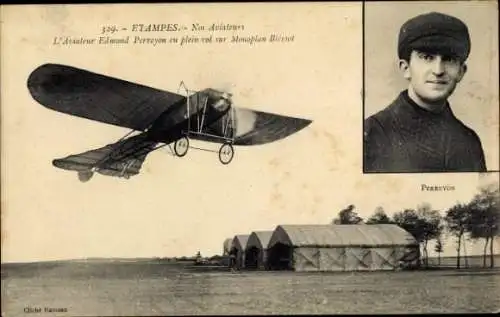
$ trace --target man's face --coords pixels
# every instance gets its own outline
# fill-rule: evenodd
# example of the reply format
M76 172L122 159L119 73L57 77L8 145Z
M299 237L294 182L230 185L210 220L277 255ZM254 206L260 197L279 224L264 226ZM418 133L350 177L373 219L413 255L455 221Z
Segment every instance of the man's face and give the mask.
M411 89L418 98L427 103L437 103L445 101L453 92L458 82L460 82L466 70L466 65L456 58L441 55L422 52L413 50L411 54L409 63L403 60L400 61L400 67L403 72L405 78L409 80Z

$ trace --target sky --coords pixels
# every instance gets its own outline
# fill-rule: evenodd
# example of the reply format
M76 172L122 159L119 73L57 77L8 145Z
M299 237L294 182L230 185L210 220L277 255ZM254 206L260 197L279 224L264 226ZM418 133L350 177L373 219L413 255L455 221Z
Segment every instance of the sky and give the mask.
M344 3L236 4L66 5L2 7L2 95L2 140L2 262L19 262L98 257L145 257L190 256L199 251L206 256L221 254L224 240L237 234L249 234L253 231L270 230L281 224L329 224L340 210L353 203L359 215L367 219L379 205L389 214L427 202L442 212L457 202L466 202L476 193L478 186L494 179L499 174L416 174L362 175L362 9L360 3ZM54 168L51 163L53 159L94 149L113 142L125 135L128 130L58 113L43 107L31 98L25 83L32 70L45 63L64 64L161 89L176 91L181 80L191 89L216 88L230 90L236 106L313 120L307 128L283 140L261 146L235 147L235 157L229 165L221 165L215 153L192 150L183 158L177 158L162 150L151 153L146 160L140 174L127 180L97 175L87 183L79 183L76 173ZM102 26L111 25L128 28L138 23L158 23L201 24L224 23L245 25L239 36L280 34L294 37L294 41L288 43L157 45L118 45L52 46L55 36L98 37ZM428 192L420 190L422 185L453 185L457 190L448 192ZM453 241L445 244L445 255L454 255ZM468 253L481 252L482 247L469 245ZM172 35L143 33L139 36L155 37ZM214 145L199 142L197 146L210 147ZM196 34L184 30L179 36ZM137 36L129 31L123 31L125 35Z

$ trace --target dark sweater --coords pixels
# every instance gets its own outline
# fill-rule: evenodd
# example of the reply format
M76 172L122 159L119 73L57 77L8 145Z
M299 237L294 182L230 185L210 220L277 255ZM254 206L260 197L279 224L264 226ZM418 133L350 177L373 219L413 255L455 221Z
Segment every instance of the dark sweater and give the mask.
M448 103L441 113L430 112L419 106L409 97L405 89L388 107L365 120L364 129L364 172L482 172L486 170L484 154L480 140L476 133L455 117Z

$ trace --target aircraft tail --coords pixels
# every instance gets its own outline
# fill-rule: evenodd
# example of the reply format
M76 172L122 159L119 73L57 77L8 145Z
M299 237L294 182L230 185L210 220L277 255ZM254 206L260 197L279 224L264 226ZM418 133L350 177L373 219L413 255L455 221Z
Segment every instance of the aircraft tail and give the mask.
M58 159L53 160L53 165L62 169L76 171L79 173L79 179L84 182L89 180L93 175L94 172L109 176L122 177L127 178L138 174L148 154L156 147L157 143L148 139L146 134L143 133L100 148L73 155Z

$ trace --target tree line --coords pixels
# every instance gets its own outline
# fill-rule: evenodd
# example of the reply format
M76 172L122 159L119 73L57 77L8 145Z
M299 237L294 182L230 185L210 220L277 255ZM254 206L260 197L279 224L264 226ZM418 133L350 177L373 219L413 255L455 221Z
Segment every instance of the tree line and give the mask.
M443 250L443 235L454 237L457 254L456 267L460 268L461 249L465 250L465 243L467 239L474 240L484 240L483 259L483 267L487 267L487 254L489 248L489 267L494 268L494 238L500 236L499 224L500 220L500 204L499 183L493 183L480 188L473 198L467 203L457 203L443 212L433 209L429 203L421 203L416 209L407 208L393 214L392 217L388 216L381 206L377 207L372 215L366 221L356 213L354 205L350 205L339 212L337 217L332 220L332 224L396 224L414 236L422 249L424 265L428 266L428 245L430 241L435 240L435 250L438 254L438 260L440 265L440 254Z

